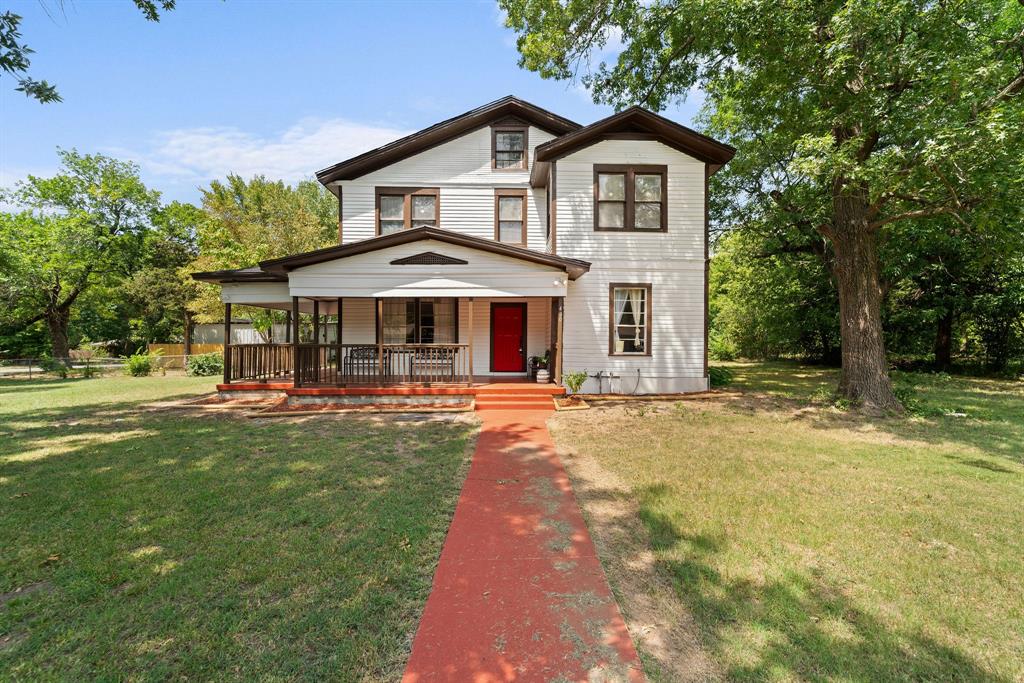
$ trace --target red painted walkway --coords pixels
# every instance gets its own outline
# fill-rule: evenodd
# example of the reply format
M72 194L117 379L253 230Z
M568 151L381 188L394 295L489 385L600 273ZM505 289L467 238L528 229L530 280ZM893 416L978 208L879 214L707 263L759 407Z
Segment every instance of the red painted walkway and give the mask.
M595 549L545 424L552 411L550 405L546 409L481 411L483 426L449 532L403 679L404 683L454 681L475 683L553 681L644 681L639 660L596 555Z

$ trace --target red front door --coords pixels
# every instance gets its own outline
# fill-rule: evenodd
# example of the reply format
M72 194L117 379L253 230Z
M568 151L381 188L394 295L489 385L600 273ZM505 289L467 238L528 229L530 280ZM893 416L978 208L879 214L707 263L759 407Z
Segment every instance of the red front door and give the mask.
M491 308L492 328L491 370L495 372L522 372L526 370L525 355L525 335L526 303L493 303Z

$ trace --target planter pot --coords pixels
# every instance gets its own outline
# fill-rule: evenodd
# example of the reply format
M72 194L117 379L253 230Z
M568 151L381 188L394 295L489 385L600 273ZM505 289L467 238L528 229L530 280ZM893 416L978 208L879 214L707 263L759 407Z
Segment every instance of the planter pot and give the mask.
M550 380L550 374L548 370L544 368L539 368L536 373L536 378L538 383L548 383Z

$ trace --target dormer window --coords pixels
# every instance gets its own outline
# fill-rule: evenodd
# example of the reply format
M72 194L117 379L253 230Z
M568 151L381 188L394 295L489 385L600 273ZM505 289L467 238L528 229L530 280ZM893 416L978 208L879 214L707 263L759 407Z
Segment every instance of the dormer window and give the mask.
M437 188L409 188L377 187L376 194L377 235L385 235L414 227L425 226L439 226L439 192Z
M528 126L494 126L492 130L492 168L496 170L522 170L527 168Z
M594 228L598 231L631 231L644 232L667 231L667 208L666 195L667 166L645 166L594 165Z

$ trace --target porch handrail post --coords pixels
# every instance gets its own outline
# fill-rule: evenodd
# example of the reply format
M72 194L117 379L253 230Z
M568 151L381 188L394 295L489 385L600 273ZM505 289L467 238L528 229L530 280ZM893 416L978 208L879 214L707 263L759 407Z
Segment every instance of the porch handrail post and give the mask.
M232 378L231 367L231 324L232 304L226 301L224 311L224 334L223 353L224 363L223 384L229 384Z
M379 381L383 384L385 380L384 365L384 350L383 327L383 298L377 298L376 303L376 331L378 347L378 367Z
M564 335L564 296L557 297L556 336L556 353L555 357L554 378L555 383L560 386L562 382Z
M292 301L291 322L292 328L291 332L293 341L293 384L296 388L301 386L300 359L299 330L299 305L297 296L293 296Z
M473 348L474 326L474 297L469 297L467 306L468 324L468 381L471 386L473 383Z

